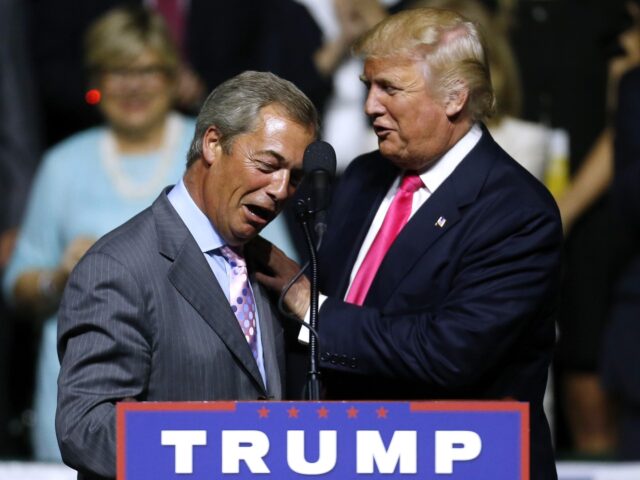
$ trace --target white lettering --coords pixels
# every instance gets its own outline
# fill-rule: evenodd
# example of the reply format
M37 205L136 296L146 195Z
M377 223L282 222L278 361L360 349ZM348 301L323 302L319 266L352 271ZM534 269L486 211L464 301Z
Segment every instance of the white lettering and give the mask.
M337 431L323 430L319 432L319 446L318 459L314 462L308 462L305 457L305 432L302 430L292 430L287 432L287 461L290 469L299 474L310 475L321 475L329 472L335 467L337 458Z
M453 461L469 461L478 457L482 449L482 442L480 437L476 432L470 431L435 431L435 474L449 474L453 473Z
M222 430L222 473L240 473L240 461L244 461L251 473L270 473L269 469L262 458L268 453L270 446L269 440L267 436L264 432L255 430L234 430L232 431Z
M193 446L205 446L207 443L207 435L205 430L161 430L161 444L164 446L175 446L175 473L180 474L189 474L193 473Z
M382 474L394 473L399 463L399 474L417 474L417 431L395 431L387 449L385 447L379 431L357 431L357 474L374 474L374 462L378 470Z

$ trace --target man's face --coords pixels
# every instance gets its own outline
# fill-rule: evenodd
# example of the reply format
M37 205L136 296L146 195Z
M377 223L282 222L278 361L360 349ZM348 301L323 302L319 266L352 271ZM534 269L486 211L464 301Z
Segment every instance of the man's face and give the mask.
M362 79L368 89L365 111L372 121L381 153L399 167L412 170L420 170L436 161L448 148L453 128L448 118L444 105L434 97L426 80L424 63L407 57L380 57L366 59Z
M282 210L284 202L293 195L302 176L302 162L305 149L314 139L314 133L311 128L299 124L289 118L281 107L271 105L261 109L255 132L238 135L233 141L230 153L224 153L217 130L212 126L204 136L204 157L210 165L207 171L203 189L203 196L205 213L212 222L219 234L232 246L244 244L254 237Z

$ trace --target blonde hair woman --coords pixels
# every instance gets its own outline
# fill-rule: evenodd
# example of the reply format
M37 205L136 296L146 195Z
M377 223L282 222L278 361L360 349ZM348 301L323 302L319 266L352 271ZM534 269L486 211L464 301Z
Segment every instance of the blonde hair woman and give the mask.
M100 99L98 106L106 121L105 125L78 133L50 149L45 156L35 181L14 253L3 280L4 293L15 306L44 320L34 399L35 420L33 435L34 454L37 460L60 460L54 429L58 365L56 350L56 310L70 271L94 240L148 206L164 186L175 183L181 176L190 139L193 134L193 121L172 112L177 64L177 54L164 23L158 15L142 8L119 8L107 13L91 26L86 37L86 64Z

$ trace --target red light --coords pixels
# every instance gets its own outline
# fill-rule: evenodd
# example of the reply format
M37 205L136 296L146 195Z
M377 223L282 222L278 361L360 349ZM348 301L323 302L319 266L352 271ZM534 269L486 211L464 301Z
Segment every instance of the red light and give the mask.
M95 105L99 103L101 99L101 92L97 89L92 89L88 91L87 91L85 95L85 99L88 104L91 105Z

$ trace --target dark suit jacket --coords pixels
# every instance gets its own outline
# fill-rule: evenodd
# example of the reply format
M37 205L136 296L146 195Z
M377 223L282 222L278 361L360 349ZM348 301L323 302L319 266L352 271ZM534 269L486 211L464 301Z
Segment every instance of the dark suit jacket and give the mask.
M227 299L195 241L163 193L151 207L101 239L80 262L72 274L63 298L59 315L59 356L61 361L56 428L63 460L81 473L80 478L115 477L115 403L125 398L147 401L251 400L282 397L284 355L282 330L260 287L252 281L259 313L267 383L265 388L256 363Z
M376 152L357 158L347 170L336 192L321 255L321 291L330 297L320 309L320 350L328 394L333 398L390 399L514 399L530 402L533 479L555 479L555 468L547 422L541 407L554 340L554 313L558 283L562 234L558 211L549 192L495 143L485 128L482 139L438 189L413 216L392 245L380 267L362 308L342 302L358 251L382 199L399 171ZM446 220L441 228L436 223L440 217Z

